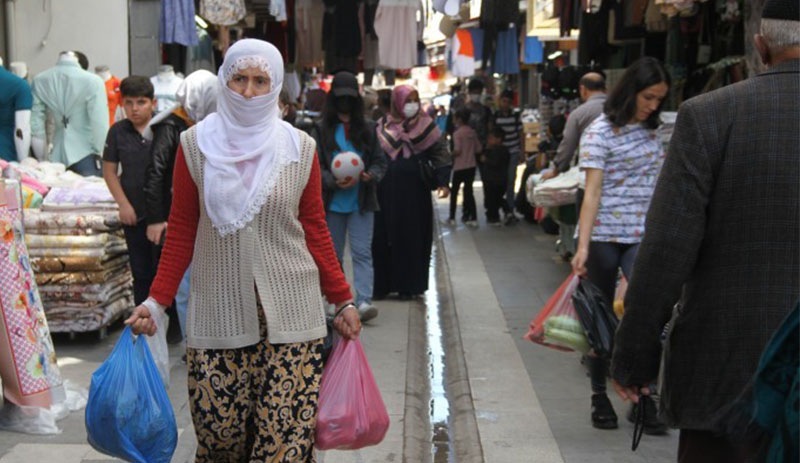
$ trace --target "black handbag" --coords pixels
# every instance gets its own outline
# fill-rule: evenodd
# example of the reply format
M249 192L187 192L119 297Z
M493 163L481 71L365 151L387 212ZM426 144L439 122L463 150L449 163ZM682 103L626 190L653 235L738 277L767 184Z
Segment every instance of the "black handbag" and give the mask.
M599 358L610 359L613 351L613 342L618 323L613 307L599 288L583 277L572 296L573 306L583 327L588 343Z
M422 155L414 155L419 165L421 179L427 189L432 191L437 189L438 185L435 169L431 160Z

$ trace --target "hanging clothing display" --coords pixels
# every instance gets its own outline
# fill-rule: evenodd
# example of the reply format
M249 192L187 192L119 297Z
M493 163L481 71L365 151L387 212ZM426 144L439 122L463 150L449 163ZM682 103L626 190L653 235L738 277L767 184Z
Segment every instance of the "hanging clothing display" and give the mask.
M193 46L198 44L198 36L195 27L195 9L194 0L161 0L161 8L159 34L159 41L162 43L173 43L188 46Z
M582 11L580 31L578 42L578 63L587 65L593 62L604 68L609 65L610 56L613 50L608 41L610 2L605 0L598 11L594 13Z
M457 77L470 77L474 75L476 66L475 61L475 55L472 36L468 30L462 29L458 29L452 39L452 60L451 73Z
M544 48L542 43L537 36L526 36L524 40L524 51L523 62L526 64L539 64L544 62Z
M416 17L419 6L419 0L381 0L376 11L374 27L379 39L379 63L381 67L392 69L408 69L413 67L417 61L417 46L418 28Z
M359 0L324 0L325 8L325 14L323 20L323 48L325 52L325 68L327 73L332 74L340 70L346 70L354 73L358 72L356 64L362 49L361 36L361 29L359 23Z
M509 29L499 32L497 39L497 43L491 66L491 72L503 74L517 74L520 72L519 61L519 50L518 31L516 27L510 27Z
M323 2L320 0L297 0L295 6L296 50L296 63L305 67L318 67L323 62L324 56L322 44L323 42L322 34L325 9Z
M244 0L200 0L200 15L212 24L220 26L229 26L237 24L246 14L246 10Z
M520 13L518 0L483 0L481 7L481 13L479 25L484 32L483 49L480 57L482 60L482 68L486 69L491 65L491 61L494 56L499 32L506 30L519 19Z

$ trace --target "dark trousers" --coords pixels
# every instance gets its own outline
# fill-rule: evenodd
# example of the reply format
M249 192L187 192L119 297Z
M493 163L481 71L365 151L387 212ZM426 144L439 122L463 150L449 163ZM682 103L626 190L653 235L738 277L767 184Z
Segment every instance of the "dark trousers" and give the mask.
M476 204L473 191L473 184L475 176L476 167L466 169L458 170L453 171L452 180L450 202L450 208L449 219L455 219L459 189L463 182L464 187L462 206L462 221L477 220L477 215Z
M639 244L628 244L605 242L590 242L588 258L586 264L588 274L587 278L605 294L608 301L613 303L618 271L620 267L626 278L630 278L635 257ZM606 391L606 375L608 367L608 361L597 357L587 356L587 366L589 370L591 385L593 393L602 393Z
M484 182L484 204L486 211L486 217L488 222L498 222L500 219L499 211L505 208L504 197L506 185L503 183L498 183Z
M130 266L133 278L134 296L134 301L135 305L141 304L148 296L150 288L156 272L160 248L147 239L146 233L147 225L145 221L142 221L134 226L124 226L123 228L128 249Z
M67 169L83 176L97 176L102 177L101 163L101 159L98 155L90 154L83 158L79 161L69 166Z
M678 463L742 463L746 461L745 451L733 445L727 438L715 435L712 431L708 431L681 429L680 431L678 453Z

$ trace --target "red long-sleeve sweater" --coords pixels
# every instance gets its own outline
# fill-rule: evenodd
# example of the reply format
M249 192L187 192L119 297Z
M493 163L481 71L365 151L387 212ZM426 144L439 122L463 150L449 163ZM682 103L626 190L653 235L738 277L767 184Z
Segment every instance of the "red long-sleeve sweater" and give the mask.
M156 277L151 285L150 296L166 307L172 303L182 277L192 260L195 241L200 214L199 197L197 187L191 176L181 147L178 148L173 175L173 200L168 222L168 230ZM319 269L322 290L328 301L337 305L351 299L351 292L337 259L325 218L325 213L322 201L321 180L320 169L316 154L309 179L301 197L298 218L304 230L307 247Z

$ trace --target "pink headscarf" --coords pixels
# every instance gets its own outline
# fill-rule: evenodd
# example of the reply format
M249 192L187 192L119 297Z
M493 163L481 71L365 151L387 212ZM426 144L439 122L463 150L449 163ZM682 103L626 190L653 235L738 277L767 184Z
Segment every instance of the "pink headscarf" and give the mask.
M406 119L403 113L403 108L412 92L416 91L413 87L406 85L395 86L392 92L392 102L391 113L386 115L382 122L376 129L378 138L382 147L389 157L393 160L402 152L403 158L408 158L413 154L417 154L424 151L441 139L441 133L433 119L422 111L410 119Z

